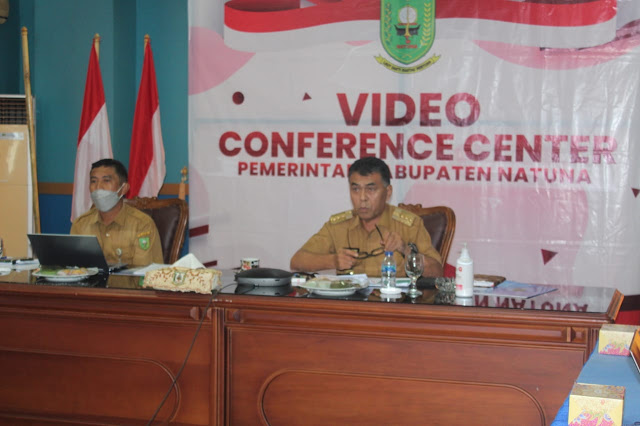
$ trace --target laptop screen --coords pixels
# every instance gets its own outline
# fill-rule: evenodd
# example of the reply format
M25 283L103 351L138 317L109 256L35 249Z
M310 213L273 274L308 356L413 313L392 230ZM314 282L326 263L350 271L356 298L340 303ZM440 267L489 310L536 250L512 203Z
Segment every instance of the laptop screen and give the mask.
M28 234L29 239L34 253L42 266L83 267L95 267L106 271L110 270L96 236L92 235L43 234Z

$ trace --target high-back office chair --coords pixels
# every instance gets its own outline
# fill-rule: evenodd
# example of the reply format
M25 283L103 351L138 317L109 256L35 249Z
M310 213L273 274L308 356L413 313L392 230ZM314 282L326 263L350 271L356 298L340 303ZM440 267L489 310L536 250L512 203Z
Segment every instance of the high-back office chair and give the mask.
M455 231L456 220L454 211L450 208L445 206L424 207L420 204L401 204L397 206L421 217L425 227L431 236L432 244L440 254L444 265L445 264L451 247Z
M188 203L183 199L178 198L160 199L153 197L137 197L132 199L126 200L128 204L141 210L151 216L155 223L159 233L160 237L163 255L163 260L165 264L172 264L177 260L184 243L188 218Z

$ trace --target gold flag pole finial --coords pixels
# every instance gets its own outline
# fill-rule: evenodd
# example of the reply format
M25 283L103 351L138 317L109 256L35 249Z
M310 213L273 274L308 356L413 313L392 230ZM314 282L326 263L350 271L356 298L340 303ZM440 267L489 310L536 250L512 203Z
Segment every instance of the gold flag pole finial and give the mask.
M33 217L35 232L41 233L40 222L39 197L38 189L37 170L36 154L35 135L33 111L33 106L30 79L30 70L28 44L28 32L26 26L21 29L22 37L23 70L25 93L25 103L27 111L27 118L29 141L31 168L32 190Z
M186 185L188 169L185 165L181 170L181 181L179 185L179 191L178 198L183 199L183 201L186 197Z
M93 38L94 46L98 60L99 60L99 51L100 37L98 33L96 33Z
M150 37L147 33L144 37L144 48L146 51L146 47L150 42Z

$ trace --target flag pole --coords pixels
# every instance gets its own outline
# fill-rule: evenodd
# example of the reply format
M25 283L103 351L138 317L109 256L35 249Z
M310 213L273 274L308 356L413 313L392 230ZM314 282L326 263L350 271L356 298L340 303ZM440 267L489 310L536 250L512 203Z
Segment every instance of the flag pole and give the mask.
M28 32L26 27L22 27L22 42L23 64L23 71L25 91L25 97L27 113L27 120L29 140L31 167L32 189L34 222L35 232L41 233L40 224L39 197L38 189L37 170L36 156L35 135L31 89L28 44Z
M88 65L77 141L71 216L72 222L90 208L92 203L89 190L90 170L92 163L105 158L113 158L113 152L111 148L111 141L104 89L98 56L98 43L102 40L97 32L91 39Z
M149 35L144 35L144 52L140 82L134 115L129 161L129 181L130 189L126 196L130 199L138 196L149 197L157 197L166 175L165 155L160 124L160 110L155 68L153 62L153 57Z
M96 33L93 38L95 51L96 51L96 56L98 59L99 61L99 51L100 37L98 33Z

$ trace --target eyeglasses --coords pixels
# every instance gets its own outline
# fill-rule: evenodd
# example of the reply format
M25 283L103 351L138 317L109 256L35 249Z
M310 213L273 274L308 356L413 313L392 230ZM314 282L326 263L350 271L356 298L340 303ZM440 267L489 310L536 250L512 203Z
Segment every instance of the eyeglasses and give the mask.
M351 247L349 239L349 235L347 232L348 247L345 249L352 250L358 252L356 259L361 260L371 257L379 256L385 252L384 248L382 246L371 251L372 252L367 252L363 251L361 252L359 248ZM380 230L376 224L375 228L380 236L381 240L384 240Z

